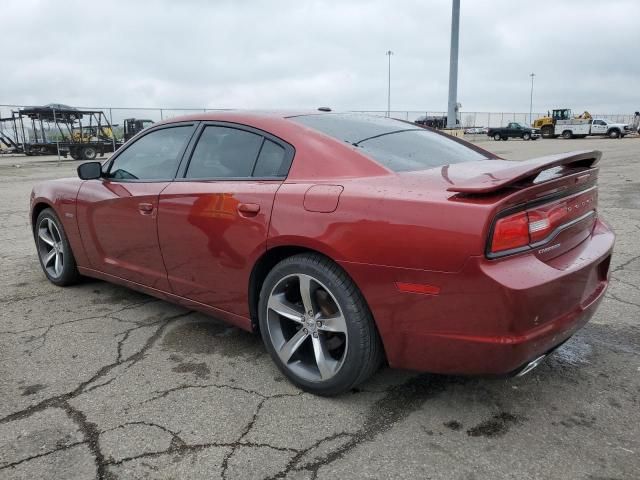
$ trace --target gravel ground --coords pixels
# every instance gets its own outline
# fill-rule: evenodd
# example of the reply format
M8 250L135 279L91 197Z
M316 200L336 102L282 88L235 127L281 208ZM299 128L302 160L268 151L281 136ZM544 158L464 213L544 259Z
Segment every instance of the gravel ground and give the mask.
M640 475L640 250L637 239L640 235L640 138L601 139L488 142L478 143L508 158L523 159L555 152L594 148L604 151L600 179L600 210L618 234L610 288L594 319L534 372L522 378L479 379L445 377L384 369L358 390L335 399L320 398L299 392L278 373L258 338L216 320L120 287L93 280L65 290L48 284L40 270L28 225L28 195L34 181L73 175L77 162L65 161L58 165L54 158L0 157L1 274L0 290L0 478L106 478L240 478L381 478L498 479L502 478L637 479Z

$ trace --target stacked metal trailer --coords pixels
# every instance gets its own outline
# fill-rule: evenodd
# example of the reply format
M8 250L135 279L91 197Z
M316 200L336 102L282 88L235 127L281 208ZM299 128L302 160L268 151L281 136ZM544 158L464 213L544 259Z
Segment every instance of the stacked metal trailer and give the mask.
M58 154L64 157L70 156L75 159L95 159L98 155L102 156L107 152L114 152L122 143L117 141L110 123L102 110L81 110L64 105L56 104L50 104L45 106L33 107L25 107L11 112L11 117L0 118L0 142L5 146L5 150L15 153L23 153L27 155L45 155Z

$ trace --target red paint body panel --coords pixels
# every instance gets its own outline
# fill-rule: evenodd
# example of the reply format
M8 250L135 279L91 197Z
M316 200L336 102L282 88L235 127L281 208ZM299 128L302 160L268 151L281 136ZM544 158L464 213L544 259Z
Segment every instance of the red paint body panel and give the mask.
M579 152L523 162L507 162L489 154L487 160L454 164L417 172L394 173L368 157L357 148L278 115L220 111L172 120L235 122L268 132L295 147L295 157L285 181L183 181L147 183L68 179L34 186L32 208L44 202L58 211L82 273L118 283L215 315L248 330L252 328L248 295L251 273L256 262L275 247L301 247L322 253L341 265L358 286L375 318L391 366L445 373L507 373L560 344L590 318L607 288L609 263L614 241L613 233L599 220L590 219L558 233L554 240L563 246L551 250L535 249L491 260L486 250L496 216L542 199L562 197L595 185L598 170L592 166L601 155L597 152ZM538 185L528 180L550 166L569 166L573 168Z
M265 252L268 227L275 193L282 182L222 181L183 181L171 183L159 196L158 235L170 283L174 294L239 315L249 317L247 294L250 275L256 260ZM239 211L239 206L248 204L259 206L259 211L254 214Z
M165 267L159 247L156 222L157 218L158 195L170 183L166 182L142 183L122 183L105 180L90 180L83 183L78 194L77 205L78 226L80 230L84 246L91 268L160 290L170 290Z
M565 256L562 262L550 265L529 254L494 261L472 256L460 272L448 273L341 262L369 300L384 341L389 363L393 366L442 373L494 374L511 372L529 360L549 350L570 336L590 318L603 294L607 283L608 262L613 242L613 234L600 221L591 237ZM392 281L440 285L439 295L414 295L398 292Z

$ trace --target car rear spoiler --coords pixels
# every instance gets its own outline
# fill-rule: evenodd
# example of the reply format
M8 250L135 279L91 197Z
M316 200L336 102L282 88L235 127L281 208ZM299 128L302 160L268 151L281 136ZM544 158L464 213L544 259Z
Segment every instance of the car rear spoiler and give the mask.
M543 171L559 166L590 168L597 164L601 157L602 152L595 150L585 150L552 155L519 162L505 161L505 168L491 171L463 181L447 188L448 191L461 193L476 194L482 194L491 193L528 179L532 180Z

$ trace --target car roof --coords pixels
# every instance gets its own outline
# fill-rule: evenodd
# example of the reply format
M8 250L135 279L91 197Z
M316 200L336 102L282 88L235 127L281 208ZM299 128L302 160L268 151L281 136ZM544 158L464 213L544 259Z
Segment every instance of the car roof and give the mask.
M254 120L264 121L266 119L271 119L278 120L301 115L317 114L321 115L327 113L309 110L222 110L212 110L168 118L158 123L172 123L182 121L225 121L241 123L245 122L249 123Z

